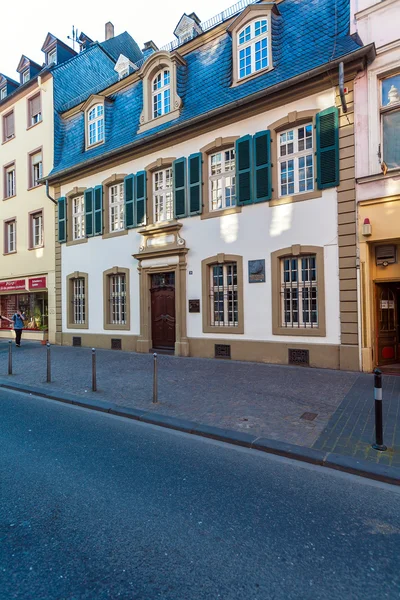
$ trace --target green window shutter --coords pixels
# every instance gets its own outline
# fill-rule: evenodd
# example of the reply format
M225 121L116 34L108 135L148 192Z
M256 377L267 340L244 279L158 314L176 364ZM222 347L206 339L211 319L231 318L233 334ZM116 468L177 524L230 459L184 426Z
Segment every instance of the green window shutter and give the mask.
M93 197L94 193L93 188L87 188L84 193L85 217L85 231L87 237L93 236L94 225L93 220L94 222L94 216Z
M272 191L271 168L271 139L270 130L257 132L253 138L254 148L254 202L260 202L270 200Z
M103 231L103 185L99 185L94 187L94 235L102 235Z
M320 112L316 116L316 130L317 152L317 185L318 189L325 189L339 185L339 116L337 107L332 107Z
M196 153L189 156L188 160L189 180L189 215L196 215L201 214L202 210L202 153Z
M146 171L140 171L136 174L135 181L135 202L136 206L135 225L137 226L141 226L146 224Z
M58 239L59 243L63 243L67 241L67 219L66 214L67 202L66 197L60 197L58 200Z
M182 218L187 216L186 201L186 158L182 157L173 162L173 186L174 208L174 214L175 218Z
M130 174L124 178L124 210L125 228L129 229L130 228L134 227L135 223L134 218L134 175Z
M253 203L252 190L252 136L247 135L236 140L235 147L236 173L236 193L237 203L241 205Z

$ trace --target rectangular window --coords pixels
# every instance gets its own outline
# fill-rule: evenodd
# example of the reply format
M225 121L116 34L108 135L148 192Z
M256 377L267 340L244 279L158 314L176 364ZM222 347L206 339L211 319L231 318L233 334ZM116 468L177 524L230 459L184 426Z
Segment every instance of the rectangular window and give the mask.
M34 153L30 155L30 187L35 187L39 185L39 181L42 176L42 152L40 151Z
M400 168L400 74L395 75L382 80L381 85L381 112L382 134L382 156L385 168L390 169Z
M47 63L48 65L53 64L57 64L57 49L55 48L51 50L50 50L47 55Z
M30 248L38 248L43 246L43 215L41 210L37 212L30 215Z
M314 188L314 161L313 138L313 128L312 123L279 133L279 148L278 152L279 174L279 195L283 196L312 191Z
M1 87L0 94L0 100L5 99L7 95L7 88L5 85L2 89Z
M85 324L86 317L85 284L85 278L77 278L73 280L73 324Z
M4 253L7 254L16 252L16 220L12 219L4 223Z
M16 194L16 179L15 162L3 168L4 170L4 198L10 198Z
M163 170L158 171L153 174L153 198L155 223L173 219L173 192L172 187L173 183L172 172L172 168L168 168Z
M234 147L226 150L210 155L209 160L210 186L211 210L213 211L236 206L235 168L235 152Z
M109 275L109 292L110 314L110 323L118 325L126 325L126 278L125 274Z
M22 73L22 83L25 83L29 81L30 77L29 68Z
M41 98L40 93L33 97L28 99L28 127L36 124L42 121Z
M77 240L85 237L85 217L84 196L79 196L72 199L72 216L73 240Z
M237 263L227 263L223 264L213 265L210 268L210 292L211 322L211 326L238 326L238 293L237 270Z
M12 111L5 115L3 117L3 142L5 142L15 137L14 111Z
M318 288L316 258L315 254L310 256L292 257L286 257L281 260L281 304L282 326L289 328L312 328L318 327Z
M109 214L110 232L122 230L124 227L124 183L120 183L115 185L110 186L109 191Z

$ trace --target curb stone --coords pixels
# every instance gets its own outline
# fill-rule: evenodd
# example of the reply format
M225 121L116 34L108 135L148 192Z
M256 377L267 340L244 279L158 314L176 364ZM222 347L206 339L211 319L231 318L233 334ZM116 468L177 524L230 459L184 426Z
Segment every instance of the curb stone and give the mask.
M304 447L277 440L252 435L244 432L224 429L195 422L139 409L120 406L99 399L83 398L52 389L47 389L13 382L7 379L0 379L0 388L8 389L86 408L163 427L244 447L332 469L341 471L390 484L400 486L400 468L377 464L333 453L326 453L312 448Z

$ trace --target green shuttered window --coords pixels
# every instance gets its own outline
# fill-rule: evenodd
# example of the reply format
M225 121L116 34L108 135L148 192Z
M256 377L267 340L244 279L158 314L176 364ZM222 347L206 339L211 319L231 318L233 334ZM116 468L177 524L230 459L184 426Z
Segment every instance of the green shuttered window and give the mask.
M94 192L93 188L87 188L84 193L85 215L85 231L87 237L93 236L94 229L93 222L94 208L93 204L94 198Z
M135 217L135 226L139 227L140 226L145 225L146 221L146 171L139 171L135 177L135 202L136 206Z
M196 153L189 156L188 162L189 170L189 214L194 215L201 214L202 210L202 153Z
M94 187L94 235L102 235L103 231L103 189L102 184Z
M67 222L66 213L66 204L67 202L65 197L60 197L58 200L58 239L59 243L63 243L67 241L67 235L66 220Z
M256 133L253 139L254 145L254 202L260 202L268 200L271 198L272 187L271 182L271 138L270 131L268 130Z
M270 130L257 132L254 136L247 135L237 140L235 145L236 161L236 192L238 204L243 205L270 200L272 191L271 164L271 141Z
M317 184L319 189L325 189L339 185L339 116L337 107L331 107L321 112L316 115L317 158Z
M238 139L235 144L236 164L236 191L238 203L242 205L253 203L252 188L252 147L253 149L252 138L249 134Z
M173 186L174 208L174 212L175 218L182 218L187 216L186 199L186 158L183 157L178 159L173 162Z
M124 186L125 216L125 226L127 229L131 228L135 226L134 205L134 175L130 174L124 178Z

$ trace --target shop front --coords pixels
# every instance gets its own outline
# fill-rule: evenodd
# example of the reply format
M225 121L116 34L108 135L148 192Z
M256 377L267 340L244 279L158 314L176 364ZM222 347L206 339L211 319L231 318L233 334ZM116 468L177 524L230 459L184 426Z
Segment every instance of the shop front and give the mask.
M29 340L46 340L48 337L48 300L47 277L42 276L21 278L11 280L0 280L0 314L5 317L11 319L18 309L25 314L24 330L23 337ZM0 337L10 339L13 335L13 325L3 319L1 320Z

